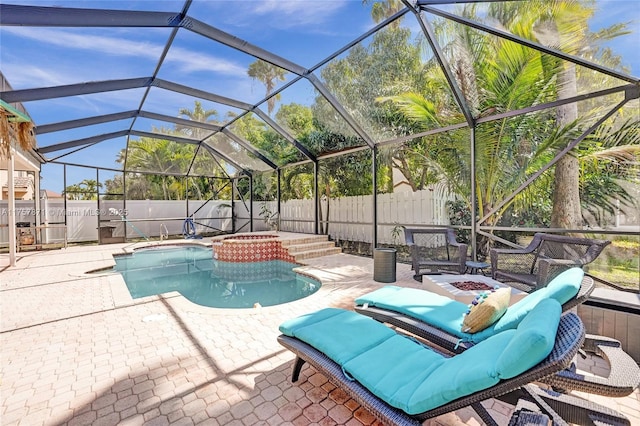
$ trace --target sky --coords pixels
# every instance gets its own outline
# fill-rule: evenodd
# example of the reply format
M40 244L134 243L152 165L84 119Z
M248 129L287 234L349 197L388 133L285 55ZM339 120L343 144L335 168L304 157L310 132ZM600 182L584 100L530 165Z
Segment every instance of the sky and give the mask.
M171 30L164 28L96 28L20 27L2 26L0 30L0 68L14 90L71 84L81 82L148 77L152 75L165 44L171 35ZM194 1L187 15L309 69L351 42L373 26L369 11L360 0L234 1ZM194 87L251 104L260 102L265 94L264 86L248 77L245 70L256 59L188 31L180 30L158 74L158 78ZM145 89L132 89L127 91L96 94L23 103L37 126L81 118L138 109ZM637 51L640 40L640 0L596 0L597 11L589 23L591 30L596 31L614 23L626 22L632 32L607 43L636 77L640 75L640 56ZM172 12L181 11L183 0L138 1L0 0L0 3L63 7L102 8ZM88 149L69 154L73 149L46 154L49 159L66 153L59 161L110 168L120 168L115 161L116 155L126 144L125 137L100 142ZM177 116L176 105L192 109L195 98L152 87L144 103L143 110ZM77 129L38 135L39 147L129 128L130 123L120 121L93 126L89 129ZM281 104L293 102L311 104L315 96L314 88L307 81L300 81L282 93ZM62 165L43 165L43 188L63 192ZM97 178L94 170L68 166L67 184ZM153 127L167 127L171 124L141 118L136 123L136 129L149 131ZM202 106L216 109L221 117L229 112L238 113L238 109L206 101ZM411 15L403 21L415 33L420 29ZM113 172L100 172L99 181L113 177Z

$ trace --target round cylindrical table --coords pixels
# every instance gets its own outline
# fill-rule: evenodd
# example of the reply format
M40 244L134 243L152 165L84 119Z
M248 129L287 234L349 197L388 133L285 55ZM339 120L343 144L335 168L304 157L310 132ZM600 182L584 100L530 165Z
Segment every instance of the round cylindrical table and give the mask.
M376 248L374 251L374 275L373 277L375 281L385 283L391 283L396 281L396 249L388 248Z

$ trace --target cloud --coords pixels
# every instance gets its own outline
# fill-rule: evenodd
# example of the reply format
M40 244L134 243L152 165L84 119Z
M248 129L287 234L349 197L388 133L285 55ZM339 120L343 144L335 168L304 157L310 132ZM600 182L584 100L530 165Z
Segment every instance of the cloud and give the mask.
M251 8L243 7L239 9L233 9L225 8L224 12L230 24L237 26L251 26L252 22L259 21L261 25L268 25L274 28L284 29L300 27L304 27L307 31L315 32L319 30L326 30L328 20L342 9L346 7L351 0L337 0L318 2L314 2L295 0L265 0L258 2L251 2ZM217 7L212 1L211 6Z
M166 60L176 63L181 71L187 73L199 71L207 71L220 73L233 76L246 74L246 67L218 57L204 54L200 51L196 52L187 49L172 47Z
M156 62L164 49L164 44L113 37L51 29L37 28L19 28L7 27L2 30L16 36L51 45L58 46L68 49L90 51L92 55L105 55L122 56L147 59ZM200 51L194 51L177 47L171 48L166 60L170 62L175 62L181 72L187 73L199 71L211 71L231 75L245 72L245 67L222 58L204 54Z
M260 2L256 2L254 7L250 9L253 14L261 16L272 15L275 19L269 22L272 26L280 28L306 27L310 25L317 26L324 26L329 18L343 8L347 6L349 0L324 1L320 3L316 2L281 0L265 0Z
M53 73L49 67L39 67L26 62L11 62L5 61L3 68L6 76L11 76L10 83L15 88L33 88L36 81L39 87L45 87L69 84L73 82L68 76L64 76L58 73Z

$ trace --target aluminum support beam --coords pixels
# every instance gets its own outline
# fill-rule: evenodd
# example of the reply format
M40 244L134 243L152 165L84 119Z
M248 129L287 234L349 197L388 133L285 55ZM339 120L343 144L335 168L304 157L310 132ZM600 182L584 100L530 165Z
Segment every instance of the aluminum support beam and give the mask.
M375 147L371 150L372 162L372 184L373 188L372 195L372 202L373 206L372 215L372 225L373 223L372 232L372 255L375 248L377 248L378 242L378 224L377 205L378 201L377 192L377 153L378 149L374 146Z
M222 133L240 145L268 165L273 169L277 169L278 166L250 145L250 143L242 139L236 135L227 128L222 129Z
M147 118L151 120L165 121L169 123L178 124L182 126L189 127L195 127L199 129L211 130L213 132L219 132L223 128L215 124L208 123L204 123L200 121L190 120L186 118L174 117L168 115L162 114L158 114L154 112L142 111L138 112L138 117Z
M282 174L281 169L277 169L276 171L277 187L276 186L277 194L277 207L278 219L278 223L280 223L281 215L280 217L281 211L281 182ZM279 228L278 231L280 230Z
M455 99L469 126L473 126L474 118L463 94L454 76L442 50L437 40L435 32L428 21L425 19L419 11L412 8L412 9L425 36L434 54L434 56L438 62L453 93ZM407 0L402 1L409 6L410 6Z
M231 205L231 224L232 228L231 232L235 234L236 225L235 204L235 190L238 180L239 179L232 179L231 182L231 193L230 197Z
M314 199L315 208L314 213L314 233L319 235L319 229L320 219L319 212L320 206L319 183L319 165L318 161L314 161L314 173L313 177Z
M323 60L317 64L310 68L309 73L313 72L339 56L343 53L349 50L359 43L371 36L397 19L398 19L407 13L410 9L406 8L397 13L381 22L357 38L346 45Z
M451 4L472 3L485 3L498 2L502 3L510 1L529 1L527 0L417 0L416 3L418 5L447 5Z
M232 159L210 146L205 143L204 143L200 145L202 146L215 156L221 157L222 158L238 170L240 170L246 173L248 173L248 171L244 168L238 164Z
M131 135L150 138L155 139L164 140L168 140L180 143L191 144L196 144L194 145L200 144L200 139L195 139L176 136L169 134L158 133L135 130L133 130L128 133Z
M138 78L113 80L96 82L90 82L41 88L27 89L0 92L0 98L10 103L19 102L25 102L64 97L83 95L106 92L139 88L145 87L151 84L152 79L148 77Z
M378 143L377 146L379 147L391 144L399 143L409 141L418 138L446 132L453 130L457 130L463 128L469 128L468 124L465 122L460 122L462 123L455 124L440 128L426 131L410 135L404 136Z
M324 85L314 74L309 74L308 79L311 83L347 123L355 132L371 148L373 148L375 144L373 140L350 115L338 101L328 90Z
M143 77L141 78L123 79L81 83L69 85L17 90L0 92L0 96L4 101L9 103L33 101L56 98L91 94L122 90L150 87L155 87L207 100L234 107L242 110L249 111L253 109L253 105L187 86L151 77Z
M297 75L303 75L307 73L307 69L301 66L241 39L190 17L186 17L181 26L193 32L247 54L272 64Z
M567 98L523 108L494 115L479 118L475 121L478 124L531 113L568 104L575 103L586 100L608 95L625 91L625 96L632 98L638 98L638 87L630 84L628 85L620 86Z
M470 152L471 174L470 190L471 204L471 255L473 261L477 261L477 234L478 224L477 217L475 212L478 211L477 204L478 204L476 188L477 183L476 174L477 170L476 157L476 127L472 126L470 129Z
M127 136L129 132L126 130L116 132L108 133L94 136L61 143L44 147L41 147L36 150L41 153L48 153L80 146L89 145L106 140L113 139L120 137Z
M250 229L250 232L253 232L253 201L254 197L253 190L253 175L249 175L249 191L250 195L249 206Z
M253 111L278 133L282 136L289 142L292 144L310 160L316 161L316 158L310 151L294 138L268 115L261 110L257 108Z
M174 28L171 32L160 56L156 64L152 77L154 81L157 77L159 72L173 43L178 32L178 28ZM151 90L150 86L146 87L138 105L138 110L142 110ZM186 0L183 6L183 8L179 16L182 19L191 5L192 0ZM136 117L131 123L129 127L130 131L134 129L137 119ZM126 147L126 152L128 152L130 142L130 138L127 138ZM125 169L126 167L126 155L125 157Z
M15 186L15 158L14 160L15 152L14 148L10 145L9 149L8 168L7 175L8 183L7 181L8 197L8 216L7 223L8 227L9 249L9 263L11 267L16 267L17 239L16 221Z
M7 26L57 27L175 27L179 22L179 14L175 12L153 12L126 10L113 10L30 6L0 4L0 25Z
M181 27L193 32L270 63L298 75L303 75L307 72L305 68L239 38L183 14L174 12L154 12L122 10L87 9L23 6L0 4L0 24L5 25L35 26L42 27Z
M152 86L191 96L234 107L243 110L252 110L253 105L229 98L211 93L206 91L160 79L155 79L149 84Z
M123 112L90 117L86 118L54 123L44 125L40 125L34 128L35 133L39 135L54 132L77 128L87 126L122 120L133 118L138 115L138 111L132 110Z

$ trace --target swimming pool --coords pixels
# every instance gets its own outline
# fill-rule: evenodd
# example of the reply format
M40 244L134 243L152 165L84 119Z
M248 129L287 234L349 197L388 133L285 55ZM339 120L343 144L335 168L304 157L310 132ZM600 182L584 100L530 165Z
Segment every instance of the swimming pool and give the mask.
M133 299L174 291L178 291L183 296L194 303L204 306L219 308L250 308L258 306L272 306L297 300L315 293L322 285L316 280L291 271L297 264L278 260L244 263L232 262L223 262L213 259L211 249L195 246L181 246L140 249L130 255L114 257L116 264L114 269L122 275Z

